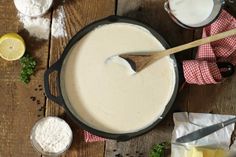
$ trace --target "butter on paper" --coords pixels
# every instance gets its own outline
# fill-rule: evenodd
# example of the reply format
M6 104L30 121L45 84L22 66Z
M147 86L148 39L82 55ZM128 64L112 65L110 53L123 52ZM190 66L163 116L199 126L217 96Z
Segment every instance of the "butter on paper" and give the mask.
M180 137L187 134L202 128L205 127L225 121L235 117L236 116L228 115L204 114L205 113L191 113L182 112L178 113L174 113L173 119L174 118L175 127L172 134L172 153L171 157L189 157L188 153L191 148L194 147L204 147L209 148L220 149L229 150L229 146L231 141L231 136L234 129L235 124L230 125L217 131L216 132L198 140L188 143L176 143L175 140ZM230 153L235 152L232 154L235 154L236 150L236 145L235 143L232 147L231 145Z

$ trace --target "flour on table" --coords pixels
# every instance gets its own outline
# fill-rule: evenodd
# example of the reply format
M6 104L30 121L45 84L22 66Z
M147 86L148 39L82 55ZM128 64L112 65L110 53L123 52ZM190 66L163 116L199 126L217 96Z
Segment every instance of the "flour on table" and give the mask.
M57 153L62 152L67 149L70 145L72 138L72 133L71 129L67 123L63 120L55 117L47 117L38 123L35 128L33 138L41 148L44 152L53 153Z
M33 17L39 16L47 12L51 6L53 1L54 0L14 0L14 3L17 9L18 10L25 15Z
M48 18L40 17L30 17L18 12L18 16L20 20L23 24L24 28L28 31L30 35L39 39L46 39L46 41L49 37L50 31L51 29L52 36L56 37L55 38L68 36L65 28L65 20L64 22L65 17L65 13L62 5L56 12L56 17L52 19L52 24L50 29L50 21Z
M56 12L57 16L56 17L52 19L52 25L51 30L52 36L57 37L55 38L59 37L63 37L68 35L67 34L65 27L65 20L64 22L65 17L65 13L62 5Z
M28 31L31 36L41 39L47 39L49 38L50 28L50 20L47 18L40 17L34 18L21 14L23 13L18 13L18 18L19 16L20 20L23 24L24 28Z

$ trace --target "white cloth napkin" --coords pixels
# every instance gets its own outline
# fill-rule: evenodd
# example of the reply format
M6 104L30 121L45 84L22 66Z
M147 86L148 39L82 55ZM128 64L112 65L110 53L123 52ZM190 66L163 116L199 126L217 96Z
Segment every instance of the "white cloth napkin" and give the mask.
M231 141L231 135L234 129L234 124L230 125L215 132L205 137L195 141L188 143L176 143L176 139L182 136L197 130L201 128L205 127L225 121L233 118L236 116L228 115L204 114L205 113L191 113L182 112L178 113L174 113L173 119L174 118L175 127L172 134L172 150L171 157L187 157L187 150L194 146L198 146L210 148L219 148L227 150L229 150L229 146ZM236 144L233 145L235 146L231 146L231 152L236 152Z

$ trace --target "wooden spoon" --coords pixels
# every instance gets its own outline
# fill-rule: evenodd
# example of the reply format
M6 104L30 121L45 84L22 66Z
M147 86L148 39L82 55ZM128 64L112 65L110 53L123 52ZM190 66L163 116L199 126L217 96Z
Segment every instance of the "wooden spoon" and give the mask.
M119 57L120 57L128 62L131 67L135 72L139 72L140 71L154 62L164 57L178 52L192 48L205 44L219 40L236 34L236 28L222 33L221 33L208 37L197 40L189 43L172 48L166 50L155 52L151 52L142 54L137 52L138 53L132 53L120 54Z

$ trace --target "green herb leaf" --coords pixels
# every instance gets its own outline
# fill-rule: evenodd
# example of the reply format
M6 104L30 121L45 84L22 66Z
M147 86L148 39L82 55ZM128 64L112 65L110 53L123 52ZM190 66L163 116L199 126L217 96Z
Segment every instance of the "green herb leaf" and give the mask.
M20 63L22 67L20 75L20 79L25 83L28 84L30 81L30 76L34 74L37 63L33 57L32 57L28 54L27 54L20 59Z
M170 143L166 142L164 142L153 146L152 150L150 152L149 157L164 157L165 148L166 150L168 146L169 148Z

